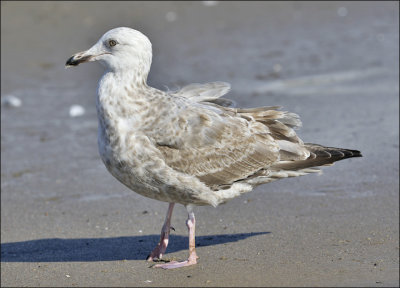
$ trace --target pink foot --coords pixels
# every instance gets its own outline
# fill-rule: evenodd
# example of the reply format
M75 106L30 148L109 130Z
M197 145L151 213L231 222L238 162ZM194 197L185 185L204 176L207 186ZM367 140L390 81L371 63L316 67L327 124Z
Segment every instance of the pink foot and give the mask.
M196 264L197 264L197 259L198 257L195 250L195 220L193 212L189 212L189 218L186 223L189 231L189 256L188 260L182 262L172 261L167 263L154 265L153 267L155 268L172 269L189 266Z
M193 253L189 256L188 260L180 262L176 261L171 261L167 263L154 265L153 267L155 268L170 269L179 268L193 265L197 264L197 260L198 256L197 257L196 252L191 252Z
M168 243L168 236L167 238L161 239L160 243L157 245L147 258L146 260L150 262L156 259L160 260L164 254L166 250Z
M193 261L186 260L186 261L179 262L177 261L173 261L163 264L158 264L152 267L155 267L153 268L171 269L183 267L190 266L196 264L197 264L197 260Z

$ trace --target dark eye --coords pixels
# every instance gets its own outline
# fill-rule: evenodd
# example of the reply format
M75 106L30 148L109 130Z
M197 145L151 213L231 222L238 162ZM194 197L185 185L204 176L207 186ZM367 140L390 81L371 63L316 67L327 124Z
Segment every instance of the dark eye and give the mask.
M115 46L117 43L117 41L113 40L109 40L109 42L108 42L111 47Z

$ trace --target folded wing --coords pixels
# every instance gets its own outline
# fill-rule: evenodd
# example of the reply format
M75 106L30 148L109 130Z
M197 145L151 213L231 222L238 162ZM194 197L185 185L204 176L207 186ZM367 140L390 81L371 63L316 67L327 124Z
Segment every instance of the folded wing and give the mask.
M270 166L284 159L306 159L310 154L296 134L293 129L301 124L296 114L276 110L278 107L265 107L245 109L228 108L219 106L219 112L215 110L218 105L212 104L205 104L199 106L191 105L179 113L178 125L165 132L168 139L167 135L173 135L174 142L159 141L157 147L162 153L167 165L178 171L195 176L212 189L217 190L256 175L268 175Z

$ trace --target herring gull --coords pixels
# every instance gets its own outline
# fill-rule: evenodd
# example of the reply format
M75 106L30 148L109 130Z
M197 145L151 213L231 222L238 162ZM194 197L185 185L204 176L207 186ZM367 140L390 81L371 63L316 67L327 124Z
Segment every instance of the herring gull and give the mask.
M298 114L277 110L281 107L234 108L231 101L221 97L229 91L230 85L223 82L189 85L178 91L165 92L146 85L152 59L152 45L148 38L140 32L126 27L118 27L107 32L89 50L77 53L66 61L67 67L90 61L98 61L107 69L99 82L96 101L98 120L98 147L101 158L109 172L122 183L132 190L144 196L169 203L168 211L162 228L160 241L148 257L148 261L162 258L166 250L171 227L171 218L175 202L187 207L188 217L186 223L189 233L189 258L182 262L173 261L155 266L166 269L188 266L198 263L195 248L195 219L192 207L199 205L209 205L216 206L251 190L256 186L283 178L299 176L320 171L319 166L331 165L336 161L352 157L361 157L361 153L356 150L329 147L303 142L293 130L301 126Z

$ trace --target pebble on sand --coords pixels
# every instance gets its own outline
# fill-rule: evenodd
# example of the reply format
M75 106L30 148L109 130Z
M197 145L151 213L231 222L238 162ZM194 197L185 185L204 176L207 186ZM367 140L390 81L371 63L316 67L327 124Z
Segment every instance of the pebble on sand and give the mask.
M165 17L168 22L173 22L177 20L177 16L176 12L170 11L166 13Z
M81 116L85 114L85 110L84 107L83 107L79 105L72 105L69 110L69 113L70 117L77 117Z
M278 73L282 71L282 65L278 63L274 65L273 68L274 72Z
M7 95L1 98L1 104L7 107L20 107L22 105L22 101L20 99L13 95Z
M338 16L343 17L347 16L348 12L348 11L346 7L342 6L343 7L339 7L337 11Z
M215 6L217 5L219 1L202 1L202 4L205 6L210 6L208 7Z

